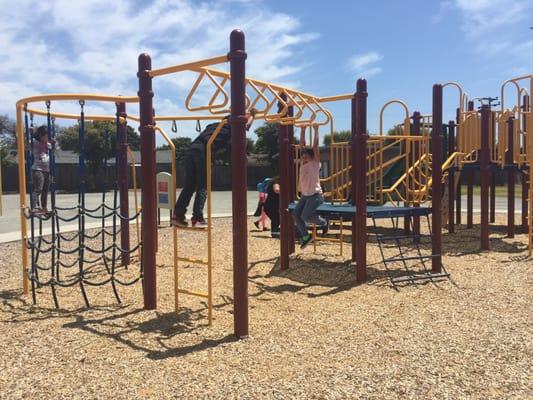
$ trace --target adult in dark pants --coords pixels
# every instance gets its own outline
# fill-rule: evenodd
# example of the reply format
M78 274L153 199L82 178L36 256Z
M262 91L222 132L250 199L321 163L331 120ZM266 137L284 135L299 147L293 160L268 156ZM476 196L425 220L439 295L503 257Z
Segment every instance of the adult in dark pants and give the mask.
M174 208L173 223L178 226L187 227L188 225L185 215L190 202L194 193L196 193L193 205L193 213L191 221L193 227L206 227L207 225L203 215L203 211L207 197L206 182L206 147L209 140L216 130L219 123L213 123L208 125L192 143L190 148L186 152L184 160L185 179L183 188L177 201ZM223 126L212 144L212 155L222 148L230 146L231 142L231 127L226 116ZM251 109L245 129L249 130L255 118L255 110Z
M267 191L267 195L266 200L263 207L266 214L271 221L271 233L272 237L279 237L280 227L279 200L280 187L279 182L279 177L275 177L269 184Z

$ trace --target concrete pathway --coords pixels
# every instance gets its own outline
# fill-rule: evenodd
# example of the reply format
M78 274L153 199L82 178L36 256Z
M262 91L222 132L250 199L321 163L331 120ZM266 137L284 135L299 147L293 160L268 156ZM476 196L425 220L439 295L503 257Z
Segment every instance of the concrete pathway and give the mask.
M0 243L12 241L20 239L20 223L19 200L18 194L3 195L3 213L0 217ZM231 191L212 192L212 217L218 217L231 216L232 209L231 202ZM78 200L77 194L60 194L56 196L56 203L58 207L71 207L77 204ZM102 193L91 193L86 195L86 208L95 208L102 203ZM256 208L258 195L256 191L248 191L248 213L253 214ZM77 223L64 223L60 225L62 232L67 232L77 229ZM134 194L130 191L129 205L130 203L130 215L134 215ZM101 226L101 222L95 220L91 221L86 222L87 229ZM169 211L165 210L161 210L161 221L169 221ZM106 193L106 204L112 205L113 201L113 197L112 193ZM72 215L72 212L64 211L65 216ZM44 232L49 233L50 229L45 226ZM138 202L140 203L140 192ZM108 223L111 224L111 218Z

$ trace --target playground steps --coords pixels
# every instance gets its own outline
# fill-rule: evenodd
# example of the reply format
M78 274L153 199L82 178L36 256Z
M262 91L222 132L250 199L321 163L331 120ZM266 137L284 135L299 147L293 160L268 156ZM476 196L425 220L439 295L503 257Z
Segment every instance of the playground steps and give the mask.
M431 253L433 236L431 233L430 221L428 215L426 218L430 233L426 234L414 233L414 221L412 216L408 216L401 218L395 217L390 219L392 223L392 228L378 228L377 220L385 218L373 217L372 219L374 227L376 231L376 239L389 282L394 289L398 290L400 286L423 284L429 282L435 284L440 281L451 278L449 274L442 265L442 272L436 273L431 270L431 263L433 259L440 256L440 254ZM403 224L400 228L400 221L407 220L408 231ZM381 233L384 229L388 229L386 233Z
M175 311L178 312L178 294L180 294L207 299L208 325L212 325L212 273L211 250L211 233L212 227L211 222L211 218L208 218L209 223L207 227L201 227L185 226L187 227L174 226L173 230L175 254L174 260L175 296ZM205 266L207 271L207 291L198 291L180 287L178 280L178 273L179 263L187 263ZM207 258L205 259L190 257L179 255L179 241L177 237L178 232L189 233L197 232L206 234L207 250Z

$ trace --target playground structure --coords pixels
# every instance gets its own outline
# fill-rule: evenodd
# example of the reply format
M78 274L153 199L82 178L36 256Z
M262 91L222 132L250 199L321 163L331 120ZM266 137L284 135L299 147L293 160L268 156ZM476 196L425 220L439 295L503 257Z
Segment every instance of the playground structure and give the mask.
M35 298L35 285L50 285L56 303L55 286L80 285L85 302L90 305L83 285L110 283L119 301L116 284L132 284L142 278L145 309L156 309L157 197L155 159L155 136L158 131L176 152L166 132L155 124L159 121L217 121L218 125L206 147L207 198L206 259L195 259L182 255L185 249L179 247L178 231L199 230L195 228L173 228L175 310L179 309L178 294L193 295L207 300L208 324L212 323L213 291L212 287L211 146L224 124L229 122L232 132L234 330L236 337L248 336L248 277L246 189L246 120L252 109L257 109L256 118L278 123L281 227L280 244L280 268L289 268L290 255L295 251L294 230L289 211L296 198L299 149L294 140L294 130L319 126L333 130L333 117L323 104L335 101L352 101L352 140L346 143L331 143L331 166L329 176L324 179L328 203L319 208L319 213L329 218L340 220L342 245L342 222L351 222L352 247L351 258L355 262L357 282L367 280L367 219L404 219L404 234L399 238L378 237L379 247L388 240L420 240L420 218L431 219L431 254L416 256L416 261L423 261L423 274L410 274L405 280L436 279L449 276L442 264L443 193L448 190L448 227L452 232L454 223L460 223L460 198L460 174L469 168L479 168L481 172L481 240L483 249L488 249L489 195L489 174L491 166L529 176L529 167L533 153L528 133L533 125L529 95L517 82L527 79L533 82L532 75L511 80L518 88L518 105L508 111L503 105L504 84L502 88L502 108L499 113L484 106L476 112L459 85L452 83L434 85L432 116L424 116L417 112L411 115L404 102L393 100L385 104L380 113L380 135L367 134L367 84L365 79L358 79L355 93L322 97L245 76L244 33L232 31L229 54L195 62L153 69L148 54L140 54L138 68L139 96L58 95L38 96L17 101L17 116L21 217L23 276L24 292L29 293L29 281ZM77 239L77 272L71 281L59 280L60 255L65 236L57 230L60 211L68 211L55 205L53 180L51 189L52 213L43 219L27 212L26 175L30 176L27 146L31 141L28 121L23 122L23 113L45 116L53 139L53 118L75 119L80 121L80 143L83 142L83 122L89 120L117 121L117 134L121 137L127 121L138 121L141 136L142 206L134 216L129 216L127 206L127 157L122 139L117 159L118 182L114 190L113 207L102 204L96 211L85 208L83 179L80 188L79 204L72 208L79 223L79 230L71 240ZM189 112L206 112L202 115L158 116L154 111L152 81L157 77L188 71L198 75L184 102ZM85 220L99 211L103 212L101 234L104 266L110 260L109 278L102 282L92 282L85 278L85 253L94 250L85 246L86 231ZM179 286L179 263L206 265L207 291L199 291ZM404 108L403 134L383 135L382 113L393 103ZM443 125L443 87L456 86L459 92L457 120ZM132 281L123 281L115 277L118 259L125 268L129 263L129 253L140 250L140 272ZM116 115L84 115L83 106L86 101L118 102ZM79 115L50 111L51 101L78 100L82 109ZM129 222L142 215L142 231L135 247L129 246ZM38 261L42 242L50 245L50 267L40 268ZM112 218L112 246L105 247L105 218ZM51 221L52 239L48 244L40 227L46 218ZM207 104L200 104L199 91L207 85L213 90ZM139 115L126 114L125 103L139 102ZM385 168L401 165L396 179L387 179ZM531 201L529 201L529 238L530 253L533 245L531 225ZM37 102L45 102L48 110L44 111L27 106ZM38 273L45 270L51 274L48 281L39 280ZM386 160L387 151L393 148L400 149L395 157ZM211 67L228 62L229 73ZM171 175L175 183L176 168L174 155ZM80 152L80 177L84 167L83 152ZM384 264L408 259L387 259L383 256ZM443 137L446 130L448 144L445 152ZM469 200L468 216L471 221L472 208ZM109 260L105 254L106 250L114 251ZM430 208L423 205L433 199ZM27 220L32 232L28 236ZM36 221L39 229L36 242ZM470 200L472 190L468 182Z

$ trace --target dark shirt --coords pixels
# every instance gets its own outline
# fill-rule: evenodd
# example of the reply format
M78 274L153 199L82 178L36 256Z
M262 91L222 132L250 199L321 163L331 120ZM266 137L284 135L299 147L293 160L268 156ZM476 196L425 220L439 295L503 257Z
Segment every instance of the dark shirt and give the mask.
M231 132L230 125L226 123L221 129L219 133L215 139L212 144L212 152L214 153L220 149L231 145ZM205 150L207 144L212 135L215 131L219 124L218 122L207 125L197 138L193 140L192 145L193 148L201 149Z

